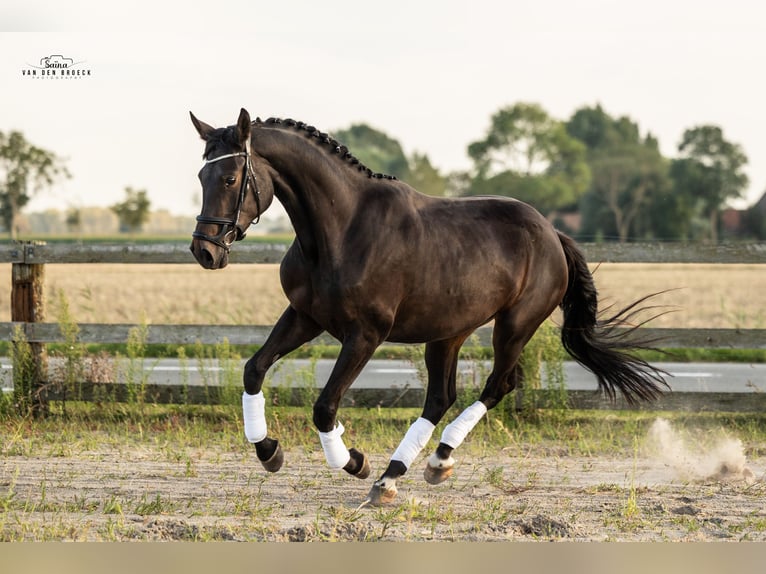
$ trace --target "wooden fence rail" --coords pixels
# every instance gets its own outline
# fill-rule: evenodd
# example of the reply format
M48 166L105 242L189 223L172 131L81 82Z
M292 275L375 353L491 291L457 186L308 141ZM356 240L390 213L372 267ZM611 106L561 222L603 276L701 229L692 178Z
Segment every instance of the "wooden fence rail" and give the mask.
M0 263L18 263L37 264L54 263L197 264L186 244L171 243L159 244L45 244L30 242L0 244ZM718 263L766 264L766 243L737 243L713 245L674 243L586 243L580 245L589 263ZM279 263L289 246L281 243L246 242L237 245L230 255L230 263Z
M654 340L658 340L663 348L753 349L766 349L766 329L701 328L691 329L667 328L642 328L641 335ZM151 344L171 343L176 344L216 344L226 339L232 345L262 345L271 330L272 326L248 325L146 325L146 343ZM54 323L6 322L0 324L0 340L11 341L15 327L20 327L27 342L52 343L64 341L59 325ZM86 343L125 343L131 330L141 326L134 324L98 324L80 323L79 328L79 341ZM491 345L491 327L484 326L476 330L476 344L487 347ZM324 333L307 344L336 345L339 341Z
M15 328L21 328L37 359L36 371L41 379L46 371L44 344L63 341L58 324L46 323L41 311L45 264L77 263L172 264L196 264L186 244L48 244L36 242L0 243L0 263L12 263L12 322L0 323L0 340L12 341ZM692 244L640 243L610 244L580 244L589 263L661 263L665 264L706 263L716 264L729 263L766 264L766 243L706 245ZM150 325L147 329L147 343L193 344L199 341L204 344L218 343L226 339L232 344L263 344L271 326ZM766 329L657 329L645 328L642 333L661 340L664 347L731 348L766 349ZM249 242L240 244L231 254L230 264L279 263L288 249L287 244ZM80 324L79 339L85 343L125 343L131 329L137 326L129 324ZM489 345L491 338L490 328L485 327L477 331L479 345ZM326 335L314 339L313 344L334 344L335 340Z

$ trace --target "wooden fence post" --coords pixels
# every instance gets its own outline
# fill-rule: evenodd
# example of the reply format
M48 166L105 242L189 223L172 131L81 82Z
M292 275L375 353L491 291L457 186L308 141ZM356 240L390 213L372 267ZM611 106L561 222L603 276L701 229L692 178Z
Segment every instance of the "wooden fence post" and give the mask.
M45 318L44 291L44 264L33 263L35 246L46 244L43 242L22 242L19 246L23 253L22 262L13 262L12 267L11 315L12 321L26 323L43 322ZM45 344L38 342L29 343L32 356L33 364L29 388L31 392L29 399L33 414L37 416L44 416L48 413L47 390L47 360Z

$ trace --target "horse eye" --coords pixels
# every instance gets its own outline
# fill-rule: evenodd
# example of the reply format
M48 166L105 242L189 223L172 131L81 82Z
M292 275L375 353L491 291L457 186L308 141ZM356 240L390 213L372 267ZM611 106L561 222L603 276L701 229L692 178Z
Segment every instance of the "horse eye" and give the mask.
M236 181L236 177L232 176L228 176L224 178L224 182L227 188L233 185Z

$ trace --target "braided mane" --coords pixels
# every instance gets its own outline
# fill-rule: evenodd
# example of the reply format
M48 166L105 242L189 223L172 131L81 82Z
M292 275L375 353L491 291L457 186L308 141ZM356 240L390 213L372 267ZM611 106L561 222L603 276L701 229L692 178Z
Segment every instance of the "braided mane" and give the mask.
M315 127L302 122L291 119L272 118L267 119L265 122L258 118L251 124L258 126L277 127L286 127L305 132L308 137L314 138L317 143L325 148L329 152L337 155L351 166L356 168L358 171L366 173L367 177L380 179L397 180L395 176L374 172L365 165L349 151L347 147L326 133L322 132Z

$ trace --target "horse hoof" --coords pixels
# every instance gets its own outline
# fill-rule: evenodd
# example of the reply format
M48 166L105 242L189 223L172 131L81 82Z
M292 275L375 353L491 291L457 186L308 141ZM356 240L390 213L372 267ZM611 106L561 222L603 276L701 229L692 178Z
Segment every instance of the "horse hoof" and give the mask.
M284 455L281 446L278 442L276 448L274 452L268 460L260 460L265 470L273 473L278 471L282 467L284 460Z
M365 479L369 477L371 469L367 456L354 448L350 448L349 451L351 458L348 464L343 469L359 479Z
M354 475L360 479L364 479L368 478L371 472L371 467L367 456L362 453L360 453L362 457L362 464L360 470Z
M386 485L384 480L379 480L374 483L367 497L366 503L372 506L380 506L392 503L398 492L395 483L393 483Z
M432 455L427 462L424 472L424 478L426 482L433 485L437 485L445 481L452 476L454 465L454 459L450 458L445 460L440 459L434 455Z

